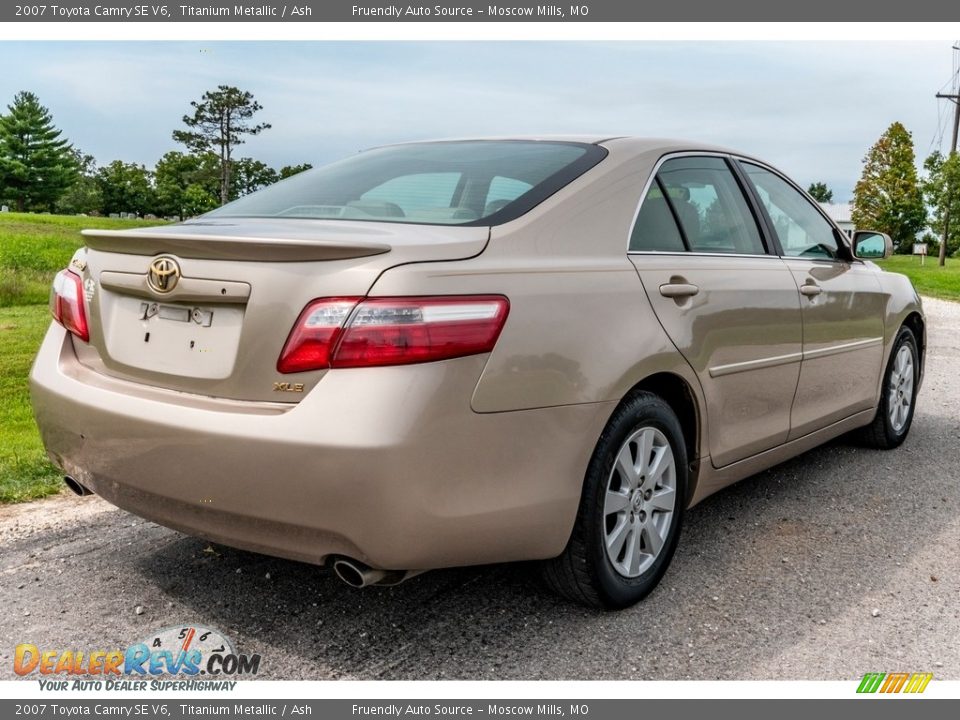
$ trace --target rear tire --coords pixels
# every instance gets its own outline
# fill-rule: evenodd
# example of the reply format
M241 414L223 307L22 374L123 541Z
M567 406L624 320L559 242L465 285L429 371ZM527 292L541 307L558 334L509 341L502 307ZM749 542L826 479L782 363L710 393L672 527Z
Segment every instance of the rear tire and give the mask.
M687 496L688 470L686 448L680 423L670 406L657 396L648 392L636 392L617 409L601 435L587 470L581 500L572 535L560 557L543 562L543 576L549 586L564 597L587 606L610 609L625 608L641 600L656 587L671 561L679 539Z
M865 445L878 449L892 449L902 444L909 432L914 414L917 386L919 375L919 356L916 339L911 329L903 325L898 333L884 374L877 412L872 422L860 431L860 438Z

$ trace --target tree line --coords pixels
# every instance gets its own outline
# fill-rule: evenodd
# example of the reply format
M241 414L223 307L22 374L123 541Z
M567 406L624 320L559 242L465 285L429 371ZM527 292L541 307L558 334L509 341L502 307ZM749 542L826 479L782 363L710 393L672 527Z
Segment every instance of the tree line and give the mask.
M49 112L32 92L19 92L5 114L0 114L0 201L20 211L99 214L131 213L181 218L192 217L311 167L308 163L275 169L251 157L235 158L235 150L249 138L271 128L270 123L255 123L253 117L263 109L250 92L222 84L191 103L192 112L182 117L184 128L173 130L171 138L186 149L163 154L152 170L141 164L116 160L101 166L62 137ZM887 232L894 241L897 252L910 253L919 235L929 229L920 239L937 246L948 216L959 220L949 224L948 254L960 252L960 154L933 152L924 162L922 176L918 173L912 135L900 122L894 122L868 151L863 161L863 172L854 190L852 219L857 227ZM809 188L810 194L821 202L831 202L834 195L824 182L812 183Z
M50 212L68 214L129 214L184 218L195 216L311 167L308 163L275 168L250 157L235 157L235 150L250 137L270 128L268 123L253 124L252 117L262 109L251 93L228 86L220 86L191 103L192 113L183 116L184 129L173 130L171 139L185 146L185 151L172 150L163 155L150 170L143 164L114 160L99 167L94 157L73 146L56 126L49 111L32 92L19 92L4 114L0 114L0 202L20 212Z

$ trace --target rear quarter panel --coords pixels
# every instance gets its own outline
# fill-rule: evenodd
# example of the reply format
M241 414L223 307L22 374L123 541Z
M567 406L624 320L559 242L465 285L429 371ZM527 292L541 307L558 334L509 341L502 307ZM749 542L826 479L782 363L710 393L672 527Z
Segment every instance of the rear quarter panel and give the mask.
M649 304L637 274L626 253L627 240L642 188L661 150L629 158L613 153L602 163L520 219L492 229L490 244L480 256L462 262L412 264L385 272L370 291L372 295L501 293L512 303L507 323L479 378L470 404L477 413L494 413L566 405L619 401L641 380L655 373L670 372L684 378L702 408L702 393L695 375L665 334Z

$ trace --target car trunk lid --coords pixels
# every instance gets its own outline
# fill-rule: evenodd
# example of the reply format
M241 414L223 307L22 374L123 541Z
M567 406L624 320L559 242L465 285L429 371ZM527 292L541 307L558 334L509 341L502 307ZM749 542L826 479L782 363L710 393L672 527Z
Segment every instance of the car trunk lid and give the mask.
M278 356L299 313L310 300L321 297L363 297L383 271L398 264L465 259L481 253L489 237L488 228L430 226L375 222L246 219L220 222L197 222L128 231L84 230L85 247L75 258L72 268L82 274L90 319L90 343L75 342L78 358L89 367L112 376L170 390L238 400L296 402L323 376L324 370L282 376L275 370Z

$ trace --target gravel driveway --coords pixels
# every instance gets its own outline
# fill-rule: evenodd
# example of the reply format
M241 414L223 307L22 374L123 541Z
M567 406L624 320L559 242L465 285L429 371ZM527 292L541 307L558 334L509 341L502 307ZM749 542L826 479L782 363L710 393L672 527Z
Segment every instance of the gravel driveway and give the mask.
M960 304L925 299L929 322L927 373L911 435L900 449L886 453L862 449L840 440L745 481L710 498L689 513L679 551L661 586L642 604L624 612L605 614L569 605L542 590L524 564L432 572L395 588L354 591L314 567L209 545L117 510L95 497L61 496L32 504L0 508L0 678L11 678L13 646L28 641L53 649L123 648L155 629L185 622L223 629L242 652L262 654L261 678L278 679L853 679L868 671L932 671L937 678L960 679L960 384Z

